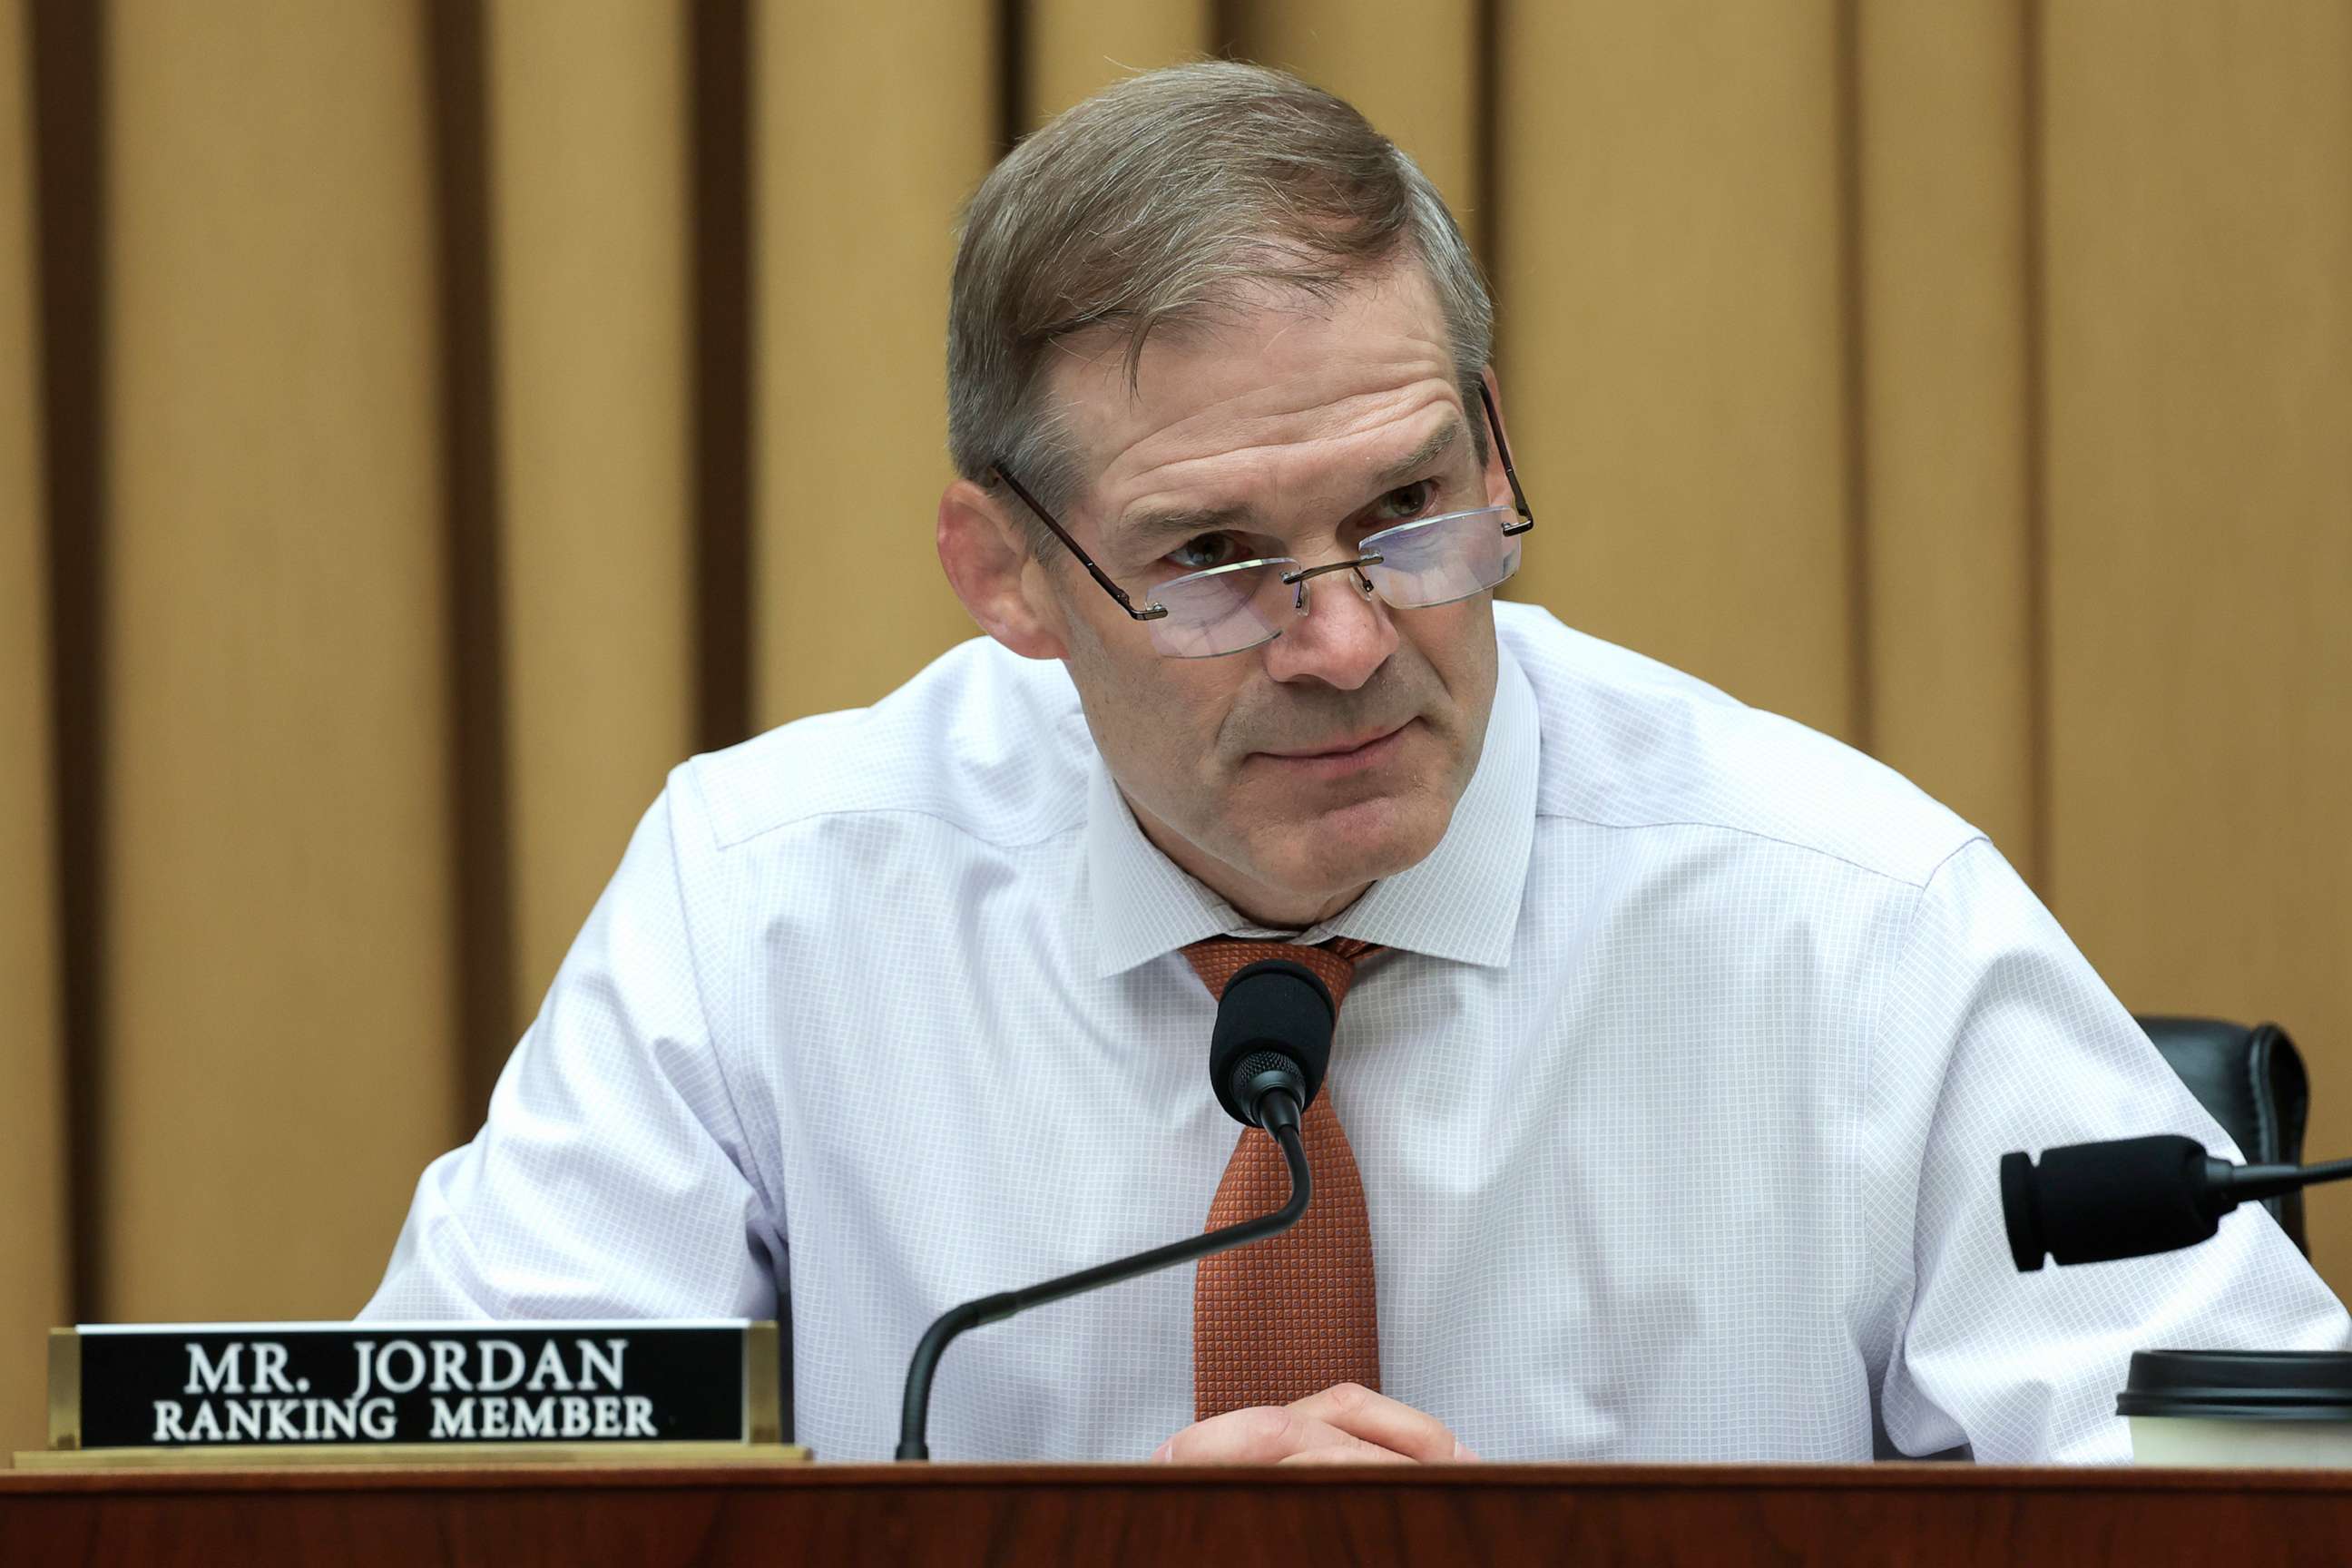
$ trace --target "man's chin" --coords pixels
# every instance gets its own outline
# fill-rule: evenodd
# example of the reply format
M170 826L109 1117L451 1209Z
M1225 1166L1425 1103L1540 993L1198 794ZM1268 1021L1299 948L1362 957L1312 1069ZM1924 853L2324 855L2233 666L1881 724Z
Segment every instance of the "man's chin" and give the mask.
M1356 888L1400 873L1425 858L1441 842L1451 814L1427 800L1382 795L1340 805L1287 825L1262 859L1276 885L1328 894Z

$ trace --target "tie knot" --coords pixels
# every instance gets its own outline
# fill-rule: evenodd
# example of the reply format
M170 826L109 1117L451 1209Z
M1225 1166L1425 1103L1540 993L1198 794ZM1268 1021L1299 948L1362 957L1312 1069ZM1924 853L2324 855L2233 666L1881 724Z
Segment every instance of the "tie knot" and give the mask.
M1343 1002L1358 961L1379 950L1377 944L1349 938L1338 938L1319 947L1226 937L1216 937L1190 944L1181 951L1213 997L1221 1000L1230 980L1247 965L1265 960L1283 959L1302 964L1317 975L1329 991L1335 1008Z

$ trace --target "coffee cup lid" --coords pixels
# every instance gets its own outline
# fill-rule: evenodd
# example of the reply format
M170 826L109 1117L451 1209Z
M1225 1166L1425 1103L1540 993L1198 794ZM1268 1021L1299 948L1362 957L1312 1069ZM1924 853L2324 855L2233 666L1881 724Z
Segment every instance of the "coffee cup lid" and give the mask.
M2133 1354L2126 1387L2117 1397L2116 1415L2274 1421L2352 1420L2352 1352L2151 1350Z

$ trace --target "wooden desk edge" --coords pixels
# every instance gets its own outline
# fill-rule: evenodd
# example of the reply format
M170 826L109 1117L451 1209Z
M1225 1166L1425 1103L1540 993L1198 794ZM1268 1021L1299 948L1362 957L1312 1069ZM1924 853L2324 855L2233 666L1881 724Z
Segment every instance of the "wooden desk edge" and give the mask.
M1157 1488L1221 1489L1281 1487L1307 1489L1769 1492L2011 1490L2095 1493L2170 1492L2266 1493L2352 1492L2352 1470L2161 1469L2132 1467L2009 1467L1909 1463L1850 1466L1656 1465L1587 1466L1486 1464L1399 1469L1265 1467L1184 1468L1146 1465L971 1465L820 1464L793 1465L390 1465L339 1464L331 1467L0 1471L0 1499L35 1495L372 1490L728 1490L753 1489L991 1489Z

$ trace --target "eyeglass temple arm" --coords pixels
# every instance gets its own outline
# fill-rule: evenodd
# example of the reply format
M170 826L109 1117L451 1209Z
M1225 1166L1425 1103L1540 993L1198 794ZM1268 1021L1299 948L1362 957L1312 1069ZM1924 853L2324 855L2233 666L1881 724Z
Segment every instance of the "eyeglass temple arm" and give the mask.
M1479 394L1488 426L1513 495L1515 510L1521 521L1517 524L1507 527L1502 531L1507 537L1522 534L1534 528L1535 521L1514 468L1505 437L1501 419L1486 378L1482 374L1479 382Z
M1162 618L1169 613L1164 605L1152 604L1139 611L1127 594L1099 568L1072 536L1002 464L992 465L992 471L1010 487L1019 499L1041 520L1101 587L1135 620L1146 621Z

